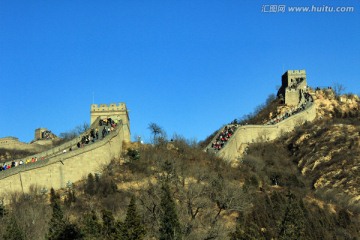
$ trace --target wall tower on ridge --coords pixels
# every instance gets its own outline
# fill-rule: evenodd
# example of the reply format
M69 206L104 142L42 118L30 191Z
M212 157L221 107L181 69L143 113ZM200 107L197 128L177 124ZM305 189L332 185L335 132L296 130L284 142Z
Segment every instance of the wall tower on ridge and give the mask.
M128 110L125 103L121 103L117 104L116 103L112 103L108 105L106 104L92 104L91 107L90 114L91 118L90 121L90 125L99 117L101 117L101 119L105 119L110 118L115 121L118 125L122 126L124 131L124 140L126 141L130 141L130 122L129 117Z
M282 85L279 90L278 92L278 96L282 96L284 99L286 105L291 106L296 106L300 102L301 96L301 91L307 88L306 71L304 70L287 70L282 76Z

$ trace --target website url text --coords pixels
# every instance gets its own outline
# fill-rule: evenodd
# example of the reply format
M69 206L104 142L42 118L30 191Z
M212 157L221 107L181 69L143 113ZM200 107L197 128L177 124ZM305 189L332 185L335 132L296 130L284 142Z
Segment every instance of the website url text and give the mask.
M313 13L311 12L318 13L344 13L355 12L355 8L352 6L329 6L325 5L319 6L311 5L313 6L296 6L276 5L262 5L261 12L268 13L283 13L287 12L304 13L308 13L306 12Z

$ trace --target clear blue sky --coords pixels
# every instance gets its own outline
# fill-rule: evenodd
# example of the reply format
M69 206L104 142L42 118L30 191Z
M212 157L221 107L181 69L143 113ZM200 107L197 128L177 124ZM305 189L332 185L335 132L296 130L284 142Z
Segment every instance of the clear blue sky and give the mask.
M150 121L162 126L170 138L175 132L189 139L202 140L224 124L253 111L256 106L263 103L269 94L276 93L283 71L289 69L307 69L309 86L325 86L341 83L349 91L360 94L360 0L296 1L261 0L231 1L194 0L160 1L151 0L77 1L64 0L60 1L0 0L0 137L14 136L25 142L32 141L35 128L45 127L57 134L68 131L81 124L90 121L90 106L92 102L101 103L125 102L130 110L132 136L139 135L146 141L150 141L150 132L147 128ZM288 11L276 13L262 12L263 5L283 4L288 6L352 6L355 10L350 13L292 13Z

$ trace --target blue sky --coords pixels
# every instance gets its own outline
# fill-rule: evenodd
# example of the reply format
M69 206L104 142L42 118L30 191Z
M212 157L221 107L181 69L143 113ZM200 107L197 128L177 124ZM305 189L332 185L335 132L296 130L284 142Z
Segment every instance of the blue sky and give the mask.
M34 1L0 0L0 137L14 136L25 142L32 141L35 128L44 127L57 134L68 131L81 124L90 121L90 104L99 103L125 102L130 110L131 130L133 136L139 135L146 141L150 141L150 132L147 128L150 121L162 126L170 138L175 133L190 139L201 141L224 124L253 111L255 107L264 102L269 94L276 93L283 72L288 69L306 69L310 86L327 86L340 83L350 92L360 94L360 0L296 1L263 0L225 1L199 0L157 1L153 0L81 1ZM263 6L280 4L288 6L352 6L355 10L349 13L292 13L288 11L275 13L261 11Z

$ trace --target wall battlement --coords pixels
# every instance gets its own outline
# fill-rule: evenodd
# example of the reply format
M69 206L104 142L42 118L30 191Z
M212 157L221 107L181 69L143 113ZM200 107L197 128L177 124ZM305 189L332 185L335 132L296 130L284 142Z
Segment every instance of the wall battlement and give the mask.
M288 70L288 72L287 70L288 74L304 74L305 75L306 74L306 70Z
M102 112L113 111L127 111L126 104L124 103L115 104L117 103L112 103L110 104L99 104L101 105L96 104L92 104L91 107L91 111L97 112L102 111Z

